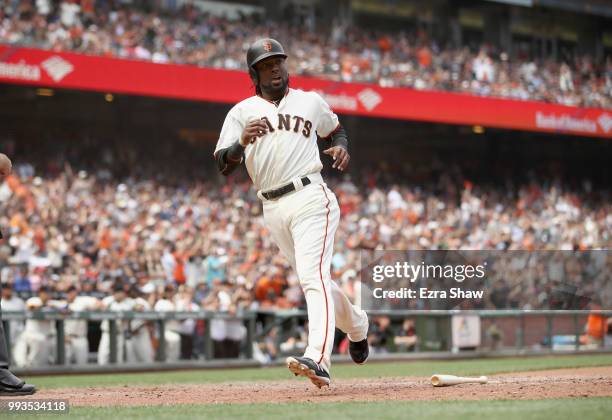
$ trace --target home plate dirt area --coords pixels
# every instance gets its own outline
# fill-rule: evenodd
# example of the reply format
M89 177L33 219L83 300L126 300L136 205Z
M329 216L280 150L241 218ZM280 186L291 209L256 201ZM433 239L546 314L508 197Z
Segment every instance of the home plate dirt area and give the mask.
M319 390L306 380L299 380L219 383L213 384L201 384L141 386L123 386L43 389L29 399L69 399L71 406L110 406L195 404L308 402L313 403L359 401L406 400L484 400L502 399L523 400L565 398L612 397L612 366L600 367L578 368L541 371L518 372L490 376L487 384L465 384L441 388L432 387L427 377L393 377L358 379L343 379L333 380L331 386Z

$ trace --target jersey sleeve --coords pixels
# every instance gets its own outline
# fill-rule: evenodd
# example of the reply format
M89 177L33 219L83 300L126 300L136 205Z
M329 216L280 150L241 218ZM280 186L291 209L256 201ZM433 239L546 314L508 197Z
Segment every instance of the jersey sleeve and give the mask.
M318 104L319 119L316 131L319 137L326 138L330 136L337 128L339 125L338 117L331 109L327 102L319 95L316 92L315 94Z
M97 305L98 299L92 296L82 296L76 299L81 299L81 303L82 309L80 310L92 310L96 309Z
M236 114L236 108L234 108L227 114L214 152L215 156L219 150L229 147L240 138L243 129L243 125L237 117Z
M35 296L30 298L26 301L26 308L30 309L39 308L43 305L41 300L39 297Z
M105 308L107 308L114 302L114 298L113 295L108 295L110 296L107 296L102 299L102 303Z

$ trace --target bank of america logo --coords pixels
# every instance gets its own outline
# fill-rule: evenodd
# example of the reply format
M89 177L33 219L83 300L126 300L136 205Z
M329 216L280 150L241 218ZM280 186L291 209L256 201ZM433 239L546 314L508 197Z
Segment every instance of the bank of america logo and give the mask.
M375 91L369 88L358 93L357 97L364 107L369 111L373 109L382 102L382 97Z
M51 78L56 82L60 81L67 75L72 72L74 68L71 63L58 56L52 56L46 60L41 63L41 65Z
M598 122L604 131L607 133L612 129L612 118L608 113L604 113L598 118Z

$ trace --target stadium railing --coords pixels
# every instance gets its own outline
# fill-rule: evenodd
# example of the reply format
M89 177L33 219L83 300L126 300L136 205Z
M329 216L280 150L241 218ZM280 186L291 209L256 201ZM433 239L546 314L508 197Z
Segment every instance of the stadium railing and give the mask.
M379 317L388 317L393 324L408 319L415 320L417 340L413 355L423 354L427 357L446 357L457 351L451 344L450 318L456 315L478 315L481 324L480 333L482 339L486 334L486 325L503 322L509 326L506 330L514 331L513 337L506 337L506 342L512 344L489 349L483 339L478 347L462 353L466 356L482 355L543 354L589 350L612 352L612 347L598 346L584 347L580 339L584 332L585 321L590 314L598 314L604 317L612 317L612 310L587 311L581 310L422 310L378 310L368 312L371 321ZM75 312L69 313L45 310L22 312L6 311L1 314L8 346L11 350L14 343L10 342L11 321L23 321L29 319L55 322L55 332L52 337L55 341L55 367L67 366L65 340L65 320L84 320L94 322L109 321L110 364L124 368L129 365L138 370L138 364L128 364L118 361L118 321L145 320L155 323L159 345L156 350L154 366L147 364L146 369L164 368L170 365L176 367L178 363L166 364L166 344L164 339L167 322L190 319L209 321L215 319L240 320L246 328L240 359L251 364L256 364L253 353L253 344L263 338L275 327L279 329L275 342L278 350L283 339L292 333L301 322L307 318L307 312L299 310L264 310L239 312L235 315L208 311L184 312ZM188 366L197 367L235 365L227 359L213 361L213 342L208 324L203 331L203 360L190 360ZM95 367L89 363L87 371L108 369L109 365ZM265 328L256 331L256 322L259 318ZM49 370L25 367L29 373ZM555 343L555 337L575 338ZM79 371L79 365L72 365L70 372ZM389 358L393 354L385 352L381 359ZM377 358L376 351L372 358ZM558 337L556 333L564 334Z

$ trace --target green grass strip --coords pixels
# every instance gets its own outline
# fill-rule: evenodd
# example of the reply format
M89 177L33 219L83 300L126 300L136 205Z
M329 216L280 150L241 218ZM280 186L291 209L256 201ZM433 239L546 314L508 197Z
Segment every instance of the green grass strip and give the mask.
M245 419L249 420L262 419L329 419L340 420L344 419L357 420L400 419L465 420L480 419L493 420L501 418L505 420L568 419L612 419L612 398L583 398L578 399L466 401L403 401L366 403L362 402L332 403L252 404L184 405L123 407L78 407L70 410L69 419L202 419ZM5 416L2 418L29 419L56 419L61 416L54 415L21 415Z

